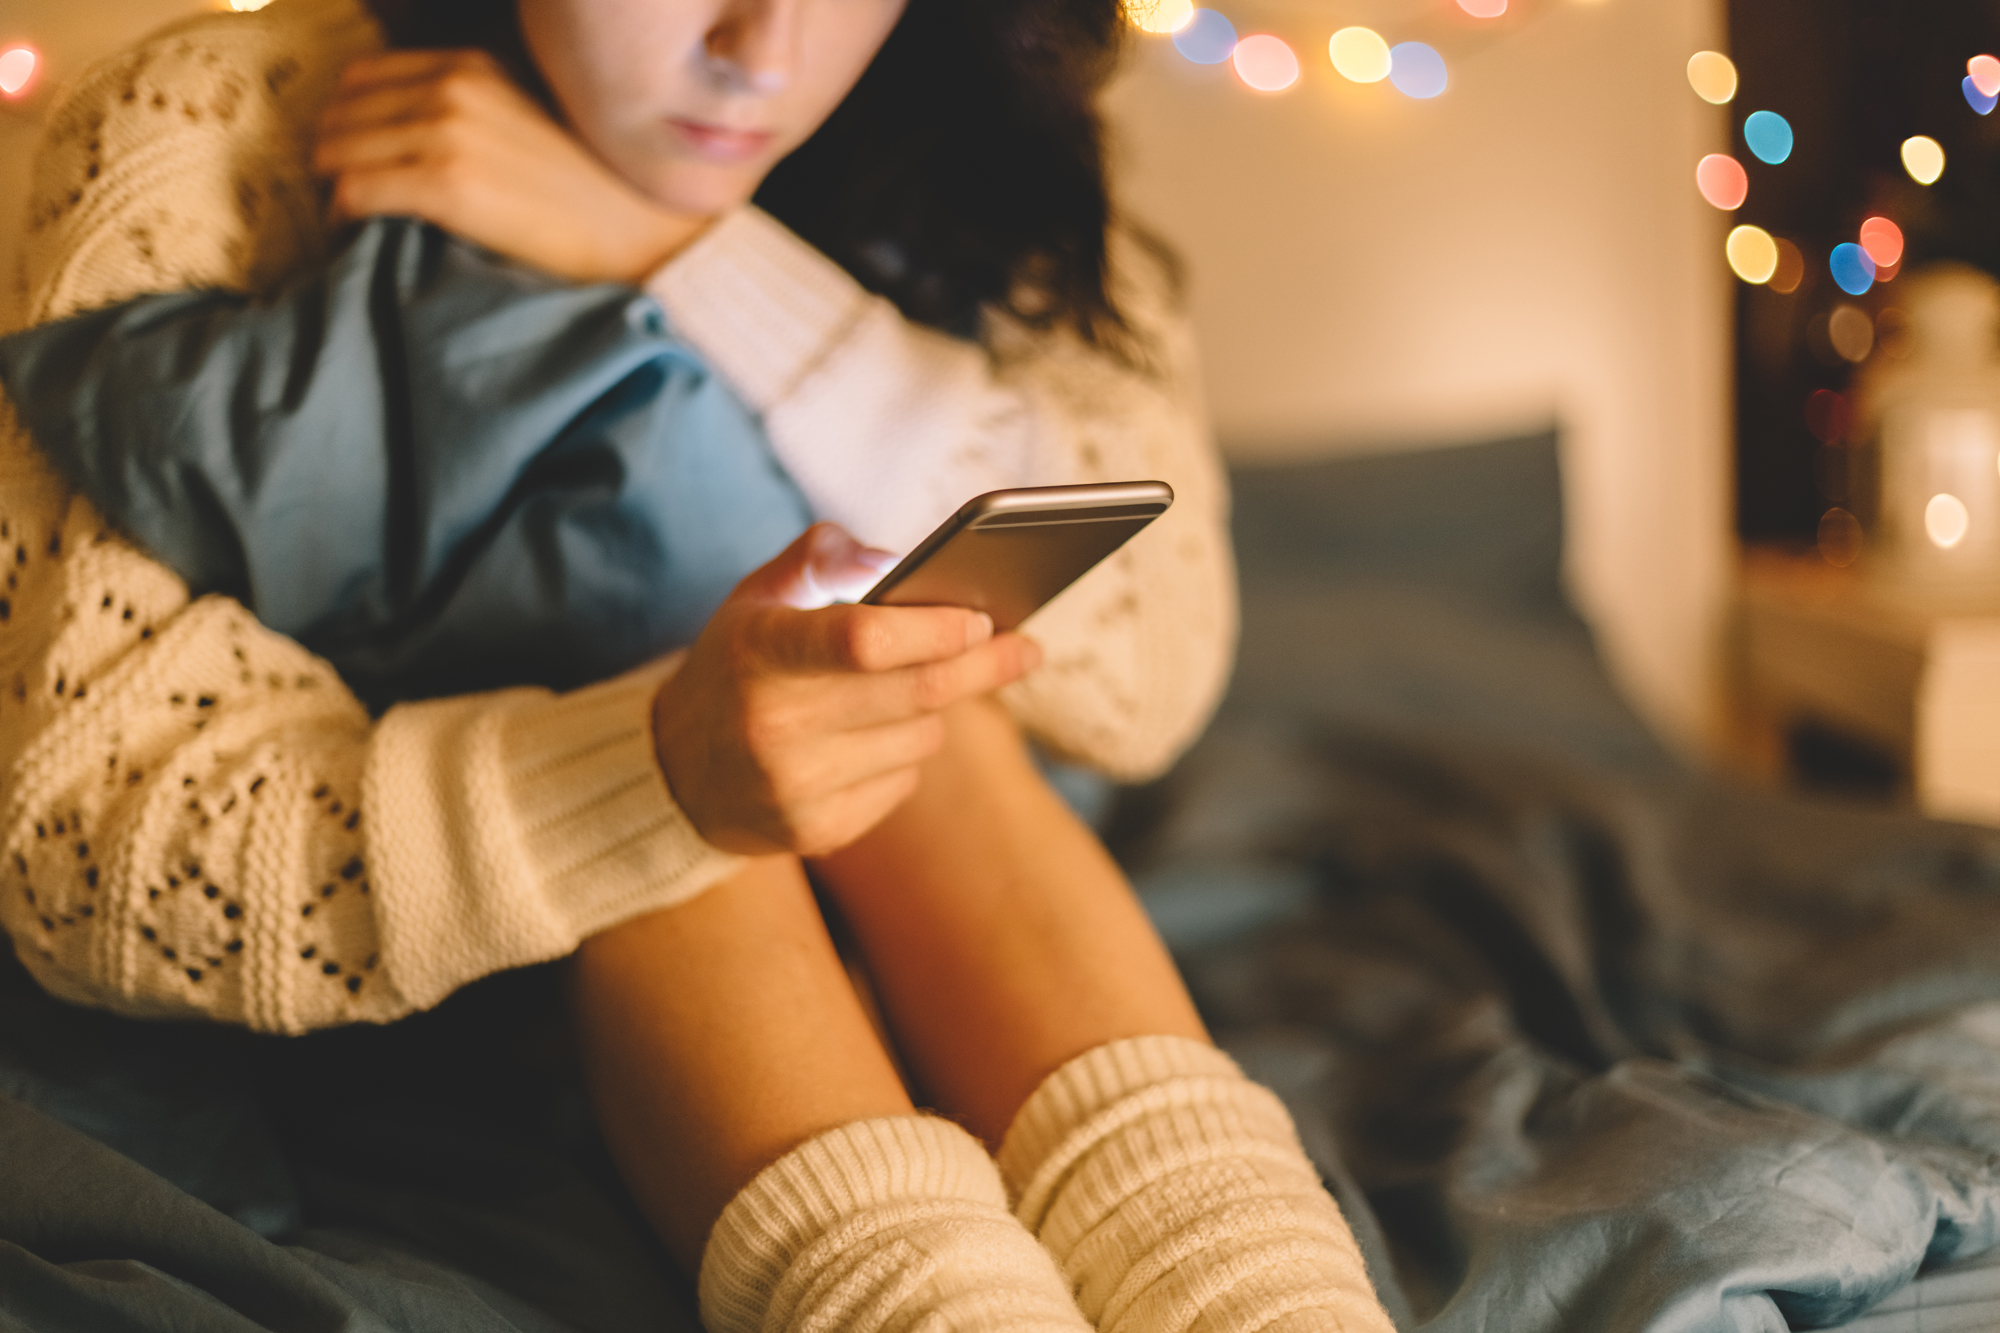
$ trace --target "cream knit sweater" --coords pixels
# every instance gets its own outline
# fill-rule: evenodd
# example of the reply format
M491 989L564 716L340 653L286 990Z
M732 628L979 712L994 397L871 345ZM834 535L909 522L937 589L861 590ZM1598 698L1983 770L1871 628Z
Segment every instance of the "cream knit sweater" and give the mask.
M179 578L126 543L47 467L0 400L0 802L0 918L27 966L55 994L131 1014L213 1018L280 1033L402 1016L489 972L560 956L593 931L693 895L735 864L701 840L676 805L653 758L648 710L672 660L563 697L529 688L401 706L373 722L326 665L221 596L191 601ZM1161 342L1165 374L1141 376L1060 335L1032 335L996 320L981 348L912 325L771 219L748 208L725 219L648 282L673 322L753 406L816 513L890 548L907 546L970 493L1000 485L1159 476L1180 496L1171 513L1031 622L1048 663L1004 697L1025 726L1056 751L1125 778L1157 773L1201 728L1225 680L1235 631L1223 485L1203 428L1185 327L1147 282L1128 281L1127 307ZM37 165L14 300L17 322L34 323L148 292L207 286L256 291L323 252L319 197L307 167L311 128L340 68L381 41L355 0L283 0L258 14L206 16L167 30L87 74L58 109Z

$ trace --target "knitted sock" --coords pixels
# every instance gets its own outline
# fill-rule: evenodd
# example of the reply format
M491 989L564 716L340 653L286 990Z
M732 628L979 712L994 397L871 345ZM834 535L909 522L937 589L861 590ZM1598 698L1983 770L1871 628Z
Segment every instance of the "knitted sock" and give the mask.
M709 1333L803 1333L807 1330L883 1333L917 1328L965 1333L1090 1333L1048 1254L1009 1212L1000 1176L980 1142L947 1120L906 1115L856 1122L814 1137L763 1171L725 1208L704 1249L699 1280L700 1314Z
M1183 1038L1155 1036L1113 1042L1079 1056L1048 1078L1018 1113L999 1154L1000 1170L1018 1199L1016 1213L1062 1265L1083 1312L1101 1333L1391 1333L1394 1327L1373 1294L1360 1254L1336 1205L1301 1149L1290 1117L1275 1094L1247 1080L1229 1057L1207 1045Z

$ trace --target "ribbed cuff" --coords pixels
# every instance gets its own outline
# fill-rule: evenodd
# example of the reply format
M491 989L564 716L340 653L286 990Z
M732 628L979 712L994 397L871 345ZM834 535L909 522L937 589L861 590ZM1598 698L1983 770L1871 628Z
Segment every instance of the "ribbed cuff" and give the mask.
M704 842L673 798L658 762L651 721L655 695L683 658L677 655L605 682L541 700L510 713L501 740L501 753L524 848L567 937L578 941L634 915L683 902L738 868L742 860Z
M702 352L754 411L768 411L819 362L846 329L862 316L872 298L845 270L762 211L748 205L722 218L697 240L647 279L644 288L662 304L674 329Z
M960 1203L1005 1213L1006 1195L992 1160L975 1138L951 1122L928 1116L900 1116L854 1122L814 1137L763 1171L730 1202L713 1228L702 1257L698 1287L703 1323L714 1333L750 1333L765 1326L774 1297L784 1289L786 1276L808 1251L843 1245L843 1225L854 1222L868 1232L880 1225L877 1209L898 1204Z
M1162 1106L1200 1101L1203 1081L1221 1079L1236 1085L1245 1080L1231 1057L1209 1044L1182 1037L1157 1035L1115 1041L1086 1052L1052 1073L1025 1102L1005 1136L996 1160L1020 1219L1036 1233L1052 1200L1078 1161L1125 1122L1152 1114Z

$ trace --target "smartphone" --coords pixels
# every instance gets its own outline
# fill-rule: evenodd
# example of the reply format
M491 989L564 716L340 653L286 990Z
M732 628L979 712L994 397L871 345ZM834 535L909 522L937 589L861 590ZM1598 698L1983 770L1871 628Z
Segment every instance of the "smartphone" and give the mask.
M1164 512L1174 502L1171 488L1159 480L997 490L973 497L861 597L865 605L952 605L986 612L999 632L1013 629Z

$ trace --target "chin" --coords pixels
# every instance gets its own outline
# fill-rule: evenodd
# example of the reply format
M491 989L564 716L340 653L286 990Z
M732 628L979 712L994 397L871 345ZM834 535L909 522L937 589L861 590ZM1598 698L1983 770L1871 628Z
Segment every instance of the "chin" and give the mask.
M644 190L656 203L675 212L701 217L717 215L749 202L765 174L764 167L726 166L680 161L652 172Z

